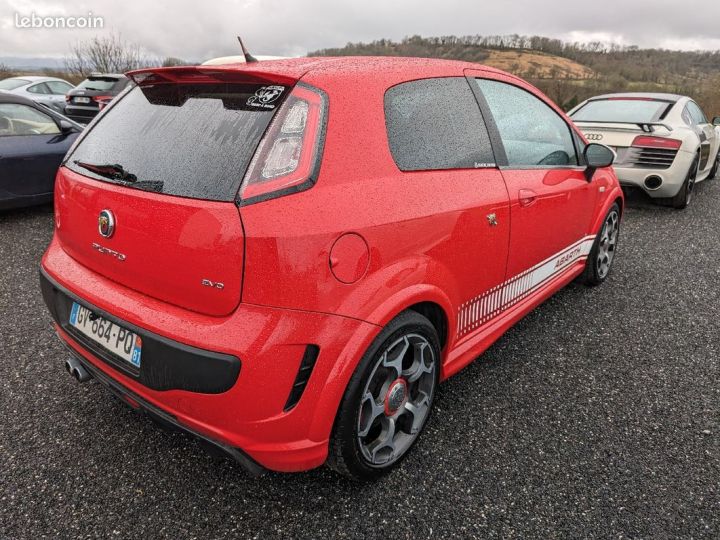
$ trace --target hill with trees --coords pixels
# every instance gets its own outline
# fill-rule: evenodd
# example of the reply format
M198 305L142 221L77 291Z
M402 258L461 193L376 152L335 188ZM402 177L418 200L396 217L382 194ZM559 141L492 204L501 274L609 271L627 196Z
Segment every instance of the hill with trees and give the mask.
M532 82L563 107L569 109L586 98L602 93L628 91L668 92L689 95L697 99L709 116L720 115L720 51L677 51L661 49L642 49L636 46L622 46L598 42L588 43L572 43L540 36L477 36L408 37L400 41L383 39L367 43L349 43L343 47L310 52L307 56L351 56L360 55L428 57L462 60L484 64L508 71Z

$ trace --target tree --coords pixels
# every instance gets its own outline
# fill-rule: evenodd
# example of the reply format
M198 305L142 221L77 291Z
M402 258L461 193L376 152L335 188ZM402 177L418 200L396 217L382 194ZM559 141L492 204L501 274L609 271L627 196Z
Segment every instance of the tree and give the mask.
M7 78L9 78L15 76L15 72L8 66L6 64L0 63L0 80Z
M143 67L148 67L153 64L142 52L138 45L125 42L119 34L112 34L102 37L97 36L86 41L77 43L73 46L71 55L65 58L65 65L68 72L83 77L93 72L112 73L122 73Z
M185 66L190 65L186 61L179 58L173 57L165 57L161 63L161 67L166 67Z

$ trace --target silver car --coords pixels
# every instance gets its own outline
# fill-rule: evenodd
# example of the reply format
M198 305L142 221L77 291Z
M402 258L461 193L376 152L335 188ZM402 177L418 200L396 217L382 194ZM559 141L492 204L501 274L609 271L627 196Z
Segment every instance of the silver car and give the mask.
M50 77L38 76L20 76L5 79L0 81L0 90L23 96L48 107L57 112L63 114L65 110L65 94L75 86L62 79Z

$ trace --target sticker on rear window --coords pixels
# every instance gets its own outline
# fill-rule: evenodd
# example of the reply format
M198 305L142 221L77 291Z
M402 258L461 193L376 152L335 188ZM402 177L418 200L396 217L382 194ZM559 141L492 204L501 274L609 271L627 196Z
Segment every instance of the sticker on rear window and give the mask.
M246 103L247 106L266 109L274 109L276 105L274 104L285 90L285 86L264 86L257 90L253 96L249 97Z

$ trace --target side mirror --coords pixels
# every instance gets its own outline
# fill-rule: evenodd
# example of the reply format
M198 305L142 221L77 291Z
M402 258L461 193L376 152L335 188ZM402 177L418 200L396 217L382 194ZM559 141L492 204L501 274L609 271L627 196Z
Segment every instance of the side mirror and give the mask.
M586 146L584 152L585 161L587 166L586 173L586 179L591 180L596 169L612 166L616 158L616 153L608 147L604 145L595 143L591 143Z
M714 117L712 121L712 124L715 126L720 126L720 117Z
M59 122L59 126L61 133L66 134L71 133L75 130L72 124L70 123L66 120L60 120Z

